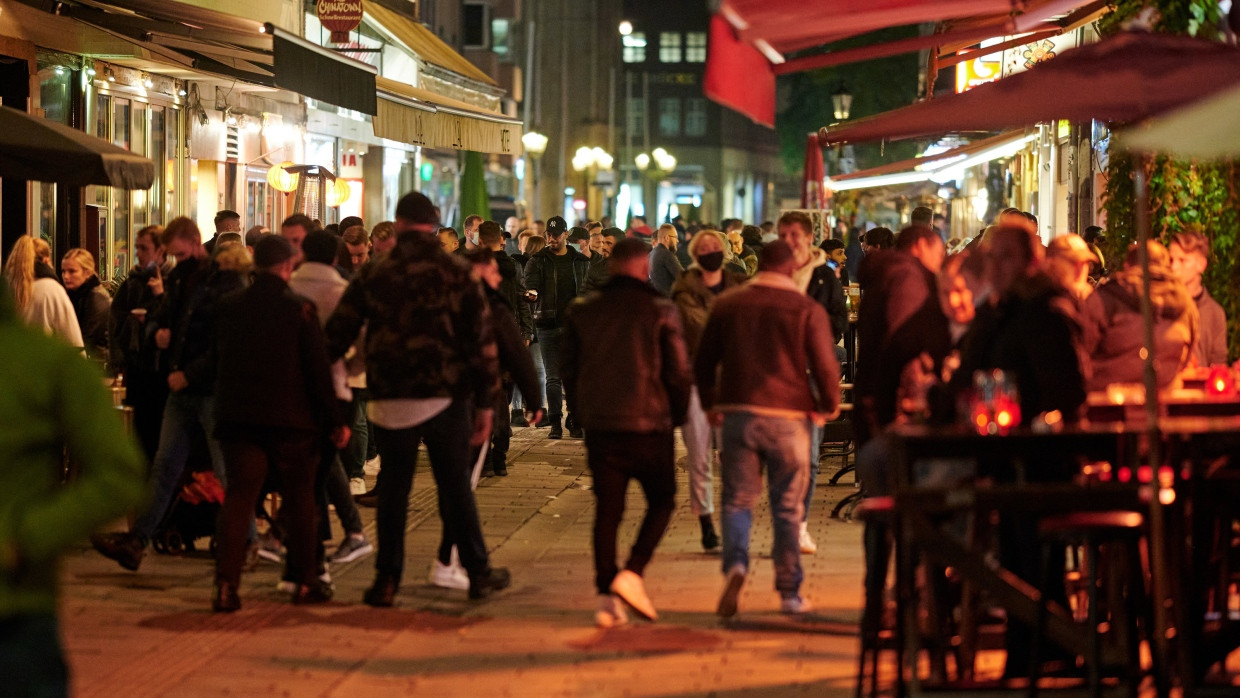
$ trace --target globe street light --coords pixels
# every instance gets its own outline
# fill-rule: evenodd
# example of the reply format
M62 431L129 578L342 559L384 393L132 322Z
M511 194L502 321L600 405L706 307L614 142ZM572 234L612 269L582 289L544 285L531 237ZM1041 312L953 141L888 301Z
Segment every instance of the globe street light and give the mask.
M590 188L596 184L597 171L610 171L614 163L614 158L601 147L594 147L582 146L577 149L572 160L572 167L578 172L586 172L586 187L587 211Z
M532 194L530 206L532 211L531 219L537 214L534 210L539 204L538 190L539 178L538 164L541 157L545 152L549 141L547 136L535 131L528 131L522 135L522 142L527 155L531 158L532 162L530 169L532 178Z
M634 159L636 165L641 174L651 183L652 187L664 179L676 169L677 159L662 147L656 147L650 154L640 153ZM645 208L644 202L646 198L646 188L643 184L643 208ZM657 219L657 190L655 196Z
M620 22L619 27L619 33L623 36L630 36L633 30L633 26L631 22L626 20Z

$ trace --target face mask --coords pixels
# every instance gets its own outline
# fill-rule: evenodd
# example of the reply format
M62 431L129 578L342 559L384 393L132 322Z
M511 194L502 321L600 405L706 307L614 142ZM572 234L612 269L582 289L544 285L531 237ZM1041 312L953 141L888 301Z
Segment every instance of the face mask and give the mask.
M700 255L697 260L700 267L705 270L711 272L717 271L722 267L724 255L723 251L717 251Z

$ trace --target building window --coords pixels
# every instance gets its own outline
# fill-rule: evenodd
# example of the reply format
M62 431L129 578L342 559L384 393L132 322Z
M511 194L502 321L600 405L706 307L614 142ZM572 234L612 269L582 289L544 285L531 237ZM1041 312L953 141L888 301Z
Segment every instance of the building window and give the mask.
M670 137L680 136L681 126L681 100L677 98L664 98L659 100L659 132L661 136Z
M507 18L500 18L491 20L491 39L492 43L491 50L502 59L506 59L510 58L511 49L510 42L510 24L511 20Z
M623 61L626 63L642 63L646 61L646 47L647 43L644 33L635 31L623 37Z
M462 45L468 49L481 49L486 50L490 48L490 6L482 3L465 2L463 6L461 19L462 25Z
M684 125L685 135L699 137L707 134L708 122L706 102L705 98L690 98L686 100Z
M646 106L645 99L640 97L634 97L627 100L628 104L627 117L627 131L632 134L635 139L641 137L645 132L645 120Z
M707 34L704 32L688 32L685 36L685 61L691 63L705 63L707 52Z
M663 63L680 63L682 60L682 52L681 35L677 32L661 32L660 37L659 60Z

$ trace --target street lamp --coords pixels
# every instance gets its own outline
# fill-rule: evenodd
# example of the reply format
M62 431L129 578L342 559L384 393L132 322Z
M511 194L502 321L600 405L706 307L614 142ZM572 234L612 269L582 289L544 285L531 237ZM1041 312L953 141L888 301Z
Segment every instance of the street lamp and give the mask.
M586 172L586 197L588 206L590 188L595 184L594 180L598 171L610 171L614 163L614 158L601 147L594 147L582 146L577 149L572 160L572 166L576 172Z
M530 206L531 210L531 220L536 214L535 208L539 205L538 190L539 177L538 164L541 157L545 152L549 141L547 136L535 131L528 131L522 135L522 141L525 151L532 160L532 164L530 168L532 179L532 194Z
M623 36L627 36L631 35L633 30L633 26L631 22L626 20L620 22L619 27L619 33Z
M677 159L662 147L656 147L650 154L641 153L634 157L635 165L642 175L648 179L652 186L664 179L676 169ZM658 217L657 190L655 195L656 221ZM646 197L646 187L643 185L643 201Z

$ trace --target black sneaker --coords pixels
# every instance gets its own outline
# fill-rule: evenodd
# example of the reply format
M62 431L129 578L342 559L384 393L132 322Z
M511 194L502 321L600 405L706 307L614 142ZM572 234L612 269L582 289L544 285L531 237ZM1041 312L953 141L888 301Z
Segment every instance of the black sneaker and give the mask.
M231 613L240 609L241 604L236 587L229 583L221 580L216 580L213 590L212 597L212 608L215 613Z
M545 428L553 425L552 424L551 417L545 413L544 414L543 418L536 424L536 428Z
M470 579L469 598L475 600L483 599L489 596L494 592L507 588L511 583L511 576L507 568L490 568L483 576Z
M719 547L720 541L712 522L710 515L704 515L700 517L701 533L701 542L702 546L705 551L711 551Z
M579 426L574 426L569 428L569 434L571 438L578 439L584 439L584 433L583 429Z
M561 425L557 422L551 424L551 428L547 438L549 439L558 440L563 438L563 431Z
M93 547L101 554L117 562L125 569L132 571L137 571L145 554L145 545L137 534L125 532L92 535L91 542Z
M511 426L522 427L526 427L530 426L522 410L513 410L511 413L511 418L510 422Z
M394 605L394 600L399 584L395 577L388 574L378 573L371 587L364 593L363 600L366 604L375 607L390 607Z

